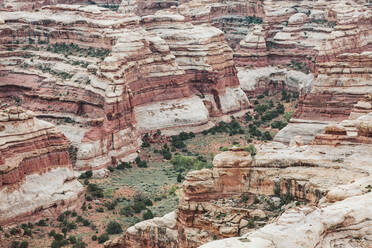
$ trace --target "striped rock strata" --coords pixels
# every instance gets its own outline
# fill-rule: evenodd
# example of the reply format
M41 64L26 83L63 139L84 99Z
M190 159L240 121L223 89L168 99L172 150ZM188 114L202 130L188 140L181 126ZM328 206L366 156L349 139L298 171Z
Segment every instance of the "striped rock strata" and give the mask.
M80 203L79 199L83 191L83 186L79 183L70 163L69 152L70 143L61 132L57 131L53 125L44 121L34 118L32 113L21 108L14 107L0 112L0 225L23 221L36 220L45 217L57 216L60 212L78 207Z

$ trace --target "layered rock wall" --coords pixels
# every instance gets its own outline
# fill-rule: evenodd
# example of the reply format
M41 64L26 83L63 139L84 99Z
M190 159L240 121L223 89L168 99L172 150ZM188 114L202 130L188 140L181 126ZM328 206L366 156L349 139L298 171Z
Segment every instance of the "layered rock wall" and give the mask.
M1 12L1 18L5 21L1 26L1 43L4 48L0 83L1 97L8 106L17 102L34 111L38 117L53 121L57 126L78 149L77 153L76 168L82 170L107 166L121 159L134 158L140 143L138 139L140 133L156 129L191 128L192 131L200 131L213 125L210 120L213 117L238 112L247 108L249 103L246 97L239 87L237 72L232 59L232 50L227 46L222 32L210 26L196 26L186 23L184 17L165 13L143 17L123 15L98 6L61 5L45 6L40 12Z
M79 198L83 190L82 186L78 181L71 167L69 150L70 144L63 134L57 131L52 124L34 118L32 113L19 108L11 108L1 112L0 117L0 194L1 198L0 207L0 224L6 224L21 221L56 215L67 208L73 208L79 206L80 203Z
M90 1L84 0L31 0L27 1L23 0L1 0L0 3L0 8L4 8L10 10L33 11L42 8L42 7L47 5L66 4L89 5L98 5L108 7L106 8L118 9L119 6L121 2L121 0L88 0Z

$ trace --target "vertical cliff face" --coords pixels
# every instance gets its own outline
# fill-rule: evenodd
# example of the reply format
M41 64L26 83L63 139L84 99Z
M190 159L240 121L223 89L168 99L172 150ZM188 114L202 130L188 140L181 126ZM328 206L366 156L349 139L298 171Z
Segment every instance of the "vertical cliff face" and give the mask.
M371 35L371 9L367 1L292 1L229 1L225 2L213 1L185 1L171 8L165 5L161 5L149 12L140 1L122 1L121 11L135 11L139 15L144 15L164 9L173 13L183 15L187 21L194 23L209 23L225 32L225 38L234 51L234 59L242 76L240 82L249 80L248 75L244 77L245 71L255 68L280 67L279 71L286 68L313 75L315 79L309 84L314 89L304 91L298 110L294 115L298 123L310 122L309 125L321 127L318 123L328 123L332 121L339 121L347 118L354 104L370 92L370 79L367 72L371 62L369 54L371 47L369 40ZM258 82L246 92L250 96L260 94L267 89L272 90L271 79L266 82ZM285 87L275 87L275 90L287 89L298 90L302 87L287 87L288 81L296 82L301 85L304 78L307 82L306 76L292 74L287 76L295 80L283 80ZM251 73L259 81L261 76L258 70ZM364 94L359 92L358 88L363 90ZM282 136L279 141L285 141ZM128 10L125 6L132 6Z
M63 134L57 131L52 124L34 118L32 113L21 108L14 107L0 112L0 119L0 195L1 199L0 206L0 223L5 224L33 219L34 220L46 216L51 216L56 215L68 208L73 208L79 206L79 198L83 190L82 185L78 182L71 165L69 155L69 150L70 144Z
M0 8L4 8L10 10L32 11L44 7L42 6L50 5L63 4L86 5L95 5L104 6L108 8L116 9L118 8L120 3L121 3L121 0L88 0L90 1L84 0L31 0L27 1L23 0L1 0L0 3Z
M75 165L77 169L99 168L115 163L119 160L133 158L139 146L138 138L140 133L156 129L169 129L180 128L191 131L200 131L213 125L210 118L235 113L248 108L248 100L239 87L239 83L231 49L227 46L222 32L210 26L195 26L185 22L185 18L179 15L160 14L141 18L137 16L128 16L95 6L57 5L44 7L40 12L1 12L1 27L2 45L6 48L1 54L3 59L2 76L0 80L1 97L9 106L15 101L34 111L38 117L53 121L77 149L77 159Z
M170 11L176 14L180 14L186 18L186 21L195 24L202 24L207 23L211 24L225 33L226 39L230 47L234 48L239 42L247 34L251 23L261 23L264 15L263 1L257 0L243 1L239 0L229 1L225 1L205 0L201 1L197 0L186 1L158 0L153 1L131 0L126 0L121 2L121 5L119 11L123 13L135 13L141 16L154 14L158 11L165 10Z

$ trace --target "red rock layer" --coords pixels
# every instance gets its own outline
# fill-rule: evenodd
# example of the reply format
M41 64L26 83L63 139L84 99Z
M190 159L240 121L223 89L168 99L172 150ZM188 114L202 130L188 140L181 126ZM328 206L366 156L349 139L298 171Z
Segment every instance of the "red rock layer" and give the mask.
M223 33L212 27L198 27L188 24L179 16L175 17L176 21L166 15L155 16L153 24L148 22L149 18L140 18L136 16L128 16L95 6L58 5L44 7L40 12L1 12L1 18L6 22L0 25L0 42L4 48L0 55L5 61L1 71L0 86L0 97L9 105L14 104L15 99L24 106L34 111L39 118L44 118L58 125L63 124L61 131L80 149L77 154L77 169L100 168L135 153L138 148L138 138L134 108L156 102L187 98L200 94L212 94L217 108L209 110L211 115L216 116L241 110L241 107L226 110L219 103L221 97L226 95L226 88L239 88L237 72L232 59L232 52L224 40ZM176 37L161 36L163 32L174 32L172 25L180 26L178 33L190 42L184 43ZM200 40L199 49L203 49L204 55L194 51L195 55L187 55ZM197 61L199 65L190 67L185 61L191 59ZM159 31L154 33L148 31Z
M0 123L5 129L0 133L1 141L0 158L1 156L0 165L1 170L0 179L0 187L14 185L23 180L28 175L45 172L54 167L71 167L68 150L69 146L69 141L60 133L53 131L53 127L50 125L46 125L39 129L32 128L33 122L32 116L26 116L27 120L17 119L19 114L28 115L29 114L20 109L10 109L9 112L20 112L16 113L3 112L2 115L9 120L6 123L4 119ZM20 133L15 135L10 134L6 135L6 131L11 132L9 129L24 125L22 122L28 122L27 129L31 124L32 131L24 130L25 134ZM26 135L31 136L30 138L22 139Z
M0 3L0 7L12 10L30 11L42 8L42 7L47 5L66 4L78 4L87 5L96 4L102 6L112 6L112 7L116 6L118 7L121 1L122 0L94 0L90 1L82 0L26 0L28 1L22 0L1 0Z
M372 79L369 72L369 68L372 68L372 56L366 51L361 53L347 53L336 56L332 62L326 62L318 63L317 71L318 77L310 93L301 97L299 103L298 108L293 116L296 118L318 120L331 120L340 121L348 118L356 103L364 98L371 90L371 85L370 83Z
M34 118L32 113L23 109L18 107L13 107L0 112L0 187L2 200L1 204L0 219L0 224L5 224L16 223L20 221L30 221L37 220L46 216L50 217L55 216L67 209L72 209L79 206L80 202L77 197L82 194L83 188L73 175L72 168L70 161L70 143L62 133L58 132L52 124ZM51 173L54 181L48 183L57 184L61 183L61 188L53 192L49 185L44 185L45 179L36 184L32 182L36 176L40 178ZM58 190L63 190L62 187L68 189L72 186L71 192L67 196L58 197ZM39 194L35 199L33 195L38 190L37 187L41 187ZM29 205L28 199L34 199L34 203ZM32 190L29 189L31 184Z

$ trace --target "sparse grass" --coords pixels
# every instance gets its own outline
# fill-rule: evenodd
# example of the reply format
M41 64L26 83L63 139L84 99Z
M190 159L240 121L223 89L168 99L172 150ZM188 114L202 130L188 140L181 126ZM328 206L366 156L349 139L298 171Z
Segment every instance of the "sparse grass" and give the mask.
M191 169L199 169L211 166L215 154L228 149L233 145L239 146L252 154L256 153L253 144L264 142L266 132L272 137L282 128L286 125L290 117L284 114L292 112L297 102L296 94L280 92L274 96L264 94L256 99L256 110L254 114L235 119L232 124L224 123L204 134L183 133L172 138L166 143L152 143L148 139L148 145L142 147L137 163L120 163L113 168L109 178L99 179L93 179L90 171L85 172L80 180L86 187L86 200L82 208L75 212L66 212L60 216L60 221L52 220L44 220L37 227L40 231L26 231L34 237L26 236L31 247L50 247L53 241L57 245L66 241L79 243L79 241L87 243L87 247L95 247L106 240L120 234L107 234L107 228L111 220L115 220L123 232L130 226L135 224L142 220L157 216L161 216L176 209L178 202L178 196L182 191L181 183L187 171ZM247 207L265 206L275 214L279 211L272 202L242 195L239 203ZM69 151L72 161L76 160L77 149L71 145ZM293 200L284 194L281 198L282 205ZM177 167L172 164L178 158L182 158L182 163ZM260 225L259 221L253 222L253 219L249 226L256 227ZM32 230L28 225L23 225L23 230ZM219 218L225 218L224 213L220 213ZM275 114L267 114L269 111L275 111ZM278 188L274 193L280 196ZM62 238L56 242L53 237ZM268 120L261 120L266 115ZM66 118L66 122L74 121ZM16 229L12 232L17 234ZM251 135L258 133L261 135Z
M101 48L88 47L88 48L81 47L77 45L72 43L68 44L64 43L54 43L56 44L48 45L47 50L51 52L56 53L62 54L66 56L73 55L81 57L94 57L103 59L109 55L110 54L110 50ZM85 64L84 61L82 64L80 63L84 68Z

